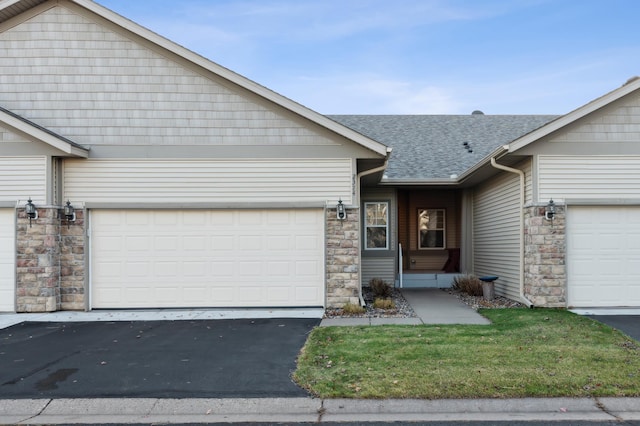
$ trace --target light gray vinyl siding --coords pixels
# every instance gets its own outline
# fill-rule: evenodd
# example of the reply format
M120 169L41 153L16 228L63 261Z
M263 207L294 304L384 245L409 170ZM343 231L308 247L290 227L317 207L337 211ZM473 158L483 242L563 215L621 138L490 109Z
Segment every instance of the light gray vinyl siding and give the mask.
M640 94L637 90L596 111L518 150L518 154L527 155L562 156L568 157L605 156L640 156Z
M552 198L556 200L571 199L640 199L640 155L612 156L553 156L541 155L538 159L538 168L539 202L545 202Z
M66 159L64 163L63 184L63 198L91 203L158 203L190 205L201 203L287 203L293 205L303 203L312 203L322 206L326 201L334 205L340 197L347 205L352 203L352 161L348 159L287 160L283 159L261 160L85 160Z
M557 134L551 137L551 145L560 146L564 145L565 149L572 145L576 154L583 153L591 154L593 149L605 150L613 154L622 154L616 151L634 147L637 154L640 129L640 93L634 92L585 117Z
M204 146L336 146L344 141L293 114L268 102L222 78L139 38L72 4L51 2L52 7L18 25L0 26L0 72L3 84L0 100L2 106L80 144L100 146L169 146L173 145Z
M362 286L368 286L371 279L376 278L382 279L390 285L394 286L395 279L396 275L395 270L395 259L392 257L362 257Z
M0 157L0 201L9 202L26 201L30 196L35 205L46 203L46 166L47 158L43 156L37 157Z
M500 277L496 284L496 293L512 298L517 298L519 294L520 260L520 228L521 212L520 208L519 179L517 175L510 173L502 173L477 189L474 196L473 219L473 238L474 274L479 276L488 275L496 275Z

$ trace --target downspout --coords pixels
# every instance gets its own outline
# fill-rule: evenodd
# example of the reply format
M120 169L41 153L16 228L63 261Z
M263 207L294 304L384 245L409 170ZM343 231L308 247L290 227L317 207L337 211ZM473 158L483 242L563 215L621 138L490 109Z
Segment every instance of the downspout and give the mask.
M522 302L526 304L529 308L533 308L533 303L529 300L528 300L524 294L524 219L525 189L525 175L523 171L518 169L513 168L502 165L496 162L495 156L492 156L490 160L493 167L504 171L517 174L519 176L520 188L520 204L519 239L520 255L519 262L520 260L519 275L519 296Z
M383 171L387 168L390 154L391 154L392 148L387 147L387 154L384 161L383 165L372 169L361 172L357 174L357 201L360 205L361 197L361 178L378 172ZM360 276L358 288L358 296L362 307L366 306L362 293L362 280L361 276L362 274L362 250L359 246L358 258L359 256L359 274ZM362 236L362 231L359 225L359 240ZM361 220L362 215L359 215L359 223Z

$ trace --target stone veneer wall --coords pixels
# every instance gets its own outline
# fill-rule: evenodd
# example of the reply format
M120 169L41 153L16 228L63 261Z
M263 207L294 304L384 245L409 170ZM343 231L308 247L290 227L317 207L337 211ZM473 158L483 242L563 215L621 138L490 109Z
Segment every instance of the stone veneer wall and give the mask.
M556 212L553 222L544 218L545 206L530 206L525 209L525 230L524 289L525 295L535 306L556 307L566 307L566 268L565 207L556 205Z
M77 212L78 220L67 228L66 222L59 219L59 208L50 206L38 207L38 219L32 220L31 225L23 209L17 209L16 244L16 312L49 312L61 309L76 310L84 309L84 216L82 211Z
M59 288L60 266L59 262L60 248L60 223L58 217L58 209L37 207L39 218L31 220L31 226L23 208L17 210L16 242L16 312L48 312L57 310L59 305Z
M359 250L359 211L355 209L347 209L347 218L341 221L336 218L336 209L325 209L326 231L326 293L327 307L342 307L345 303L359 304L359 281L360 277Z
M85 211L80 209L76 209L76 221L69 224L64 220L61 222L60 281L60 310L85 310L87 307L85 297L85 246L86 242L85 235Z

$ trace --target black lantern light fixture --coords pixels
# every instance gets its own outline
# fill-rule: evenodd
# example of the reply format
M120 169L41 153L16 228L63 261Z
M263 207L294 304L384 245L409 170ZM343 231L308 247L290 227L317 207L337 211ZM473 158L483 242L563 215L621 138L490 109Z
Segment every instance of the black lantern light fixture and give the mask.
M25 212L29 220L30 228L32 225L31 223L32 219L38 219L38 212L36 207L32 202L31 198L30 197L25 205Z
M550 199L545 209L545 219L552 221L553 221L555 214L555 204L553 200L554 199Z
M76 219L76 215L74 207L71 205L70 201L67 201L66 204L63 209L63 214L67 222L68 228L70 224L70 222L74 222Z
M347 217L347 215L345 207L341 199L340 198L337 207L337 218L340 220L345 220Z

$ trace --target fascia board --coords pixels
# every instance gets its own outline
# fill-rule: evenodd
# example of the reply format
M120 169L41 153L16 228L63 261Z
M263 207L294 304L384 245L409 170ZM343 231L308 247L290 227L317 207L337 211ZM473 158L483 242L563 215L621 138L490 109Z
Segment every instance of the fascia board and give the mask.
M90 0L68 0L78 5L151 42L211 72L220 76L238 86L254 93L319 125L337 134L353 141L383 157L387 155L387 147L328 118L281 95L218 64L165 38L154 32L145 28L126 18Z
M636 79L627 83L621 87L604 95L577 109L559 118L532 132L517 139L509 144L509 152L514 152L541 138L545 137L554 132L619 99L631 93L640 88L640 79Z
M379 183L380 186L396 186L400 185L405 186L424 186L422 185L430 186L434 185L443 186L453 186L458 185L459 181L456 179L448 179L389 179L381 180Z
M13 5L23 0L0 0L0 10L4 9Z
M11 115L3 111L0 111L0 122L12 129L28 135L61 151L75 157L89 158L89 150L85 148L78 146L56 137L54 135L29 124L29 123Z

